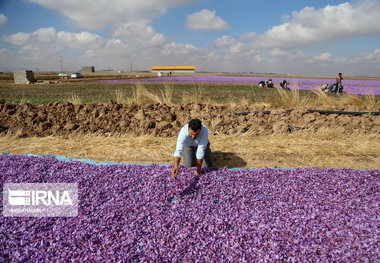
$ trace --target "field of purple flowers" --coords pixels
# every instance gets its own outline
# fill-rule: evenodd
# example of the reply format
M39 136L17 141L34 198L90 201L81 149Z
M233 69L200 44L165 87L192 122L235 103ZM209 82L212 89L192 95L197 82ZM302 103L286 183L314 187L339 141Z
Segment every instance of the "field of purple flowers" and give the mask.
M173 76L171 77L151 78L138 80L138 82L145 83L192 83L197 84L201 83L208 84L240 84L257 85L262 80L267 79L263 77L253 77L231 76ZM335 79L305 78L297 78L271 77L276 87L280 87L279 83L285 78L290 84L289 86L291 89L308 90L313 90L320 89L325 83L329 85L335 83ZM372 91L375 96L380 96L380 80L356 80L350 79L346 80L344 79L342 83L346 92L359 95L372 95ZM107 80L99 82L103 83L132 83L137 81L135 80Z
M90 262L94 261L111 262L326 262L378 262L380 258L380 231L379 227L380 203L380 170L365 171L344 169L320 169L314 168L283 170L264 169L250 170L230 170L210 169L198 178L194 178L192 169L182 168L176 182L171 177L171 167L155 165L144 166L134 165L116 165L100 166L73 161L63 162L51 157L4 156L0 157L0 183L40 182L71 183L77 182L79 187L79 216L70 218L21 218L0 216L0 262ZM0 194L0 204L4 200Z

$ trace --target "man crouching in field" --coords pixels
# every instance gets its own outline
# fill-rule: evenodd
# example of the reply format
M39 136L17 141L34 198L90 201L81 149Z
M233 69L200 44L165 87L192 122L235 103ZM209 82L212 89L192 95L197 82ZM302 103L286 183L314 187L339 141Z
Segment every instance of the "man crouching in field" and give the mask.
M184 161L184 165L187 167L197 167L195 173L196 176L199 176L201 172L201 167L210 167L212 162L211 154L210 145L208 138L208 129L203 125L199 119L193 119L182 128L178 136L177 141L176 150L174 154L174 167L172 171L172 176L175 180L178 174L179 165L183 151Z

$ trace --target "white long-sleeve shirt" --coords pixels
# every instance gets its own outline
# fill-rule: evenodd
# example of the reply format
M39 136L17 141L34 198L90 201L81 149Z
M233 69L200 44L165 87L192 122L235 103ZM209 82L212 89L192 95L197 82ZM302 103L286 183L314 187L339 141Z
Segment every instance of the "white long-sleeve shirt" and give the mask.
M189 135L189 128L187 123L184 127L182 127L178 136L177 141L176 150L173 157L177 157L181 158L185 143L187 146L197 147L196 158L200 160L204 158L205 150L208 144L208 129L202 124L201 132L200 133L198 137L194 140L191 139Z

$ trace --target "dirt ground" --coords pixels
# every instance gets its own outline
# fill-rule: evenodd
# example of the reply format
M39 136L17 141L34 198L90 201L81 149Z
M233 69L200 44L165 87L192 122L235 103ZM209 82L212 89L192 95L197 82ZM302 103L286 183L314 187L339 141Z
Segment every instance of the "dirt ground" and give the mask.
M15 154L62 155L74 158L88 158L99 162L148 163L172 164L176 138L181 127L194 117L199 118L209 128L211 146L215 166L222 168L251 168L274 167L288 168L301 167L372 169L380 169L380 115L348 115L309 113L308 108L298 107L291 111L286 108L269 108L264 105L239 106L235 105L189 104L176 105L150 104L143 106L135 104L119 104L112 101L105 103L75 105L69 102L57 102L36 106L28 103L18 104L10 104L0 101L0 151ZM332 107L319 107L318 110L328 110L358 112L367 112L367 108L359 106ZM380 109L372 109L369 111L380 111ZM240 113L249 113L245 115L235 115Z
M242 106L199 104L188 104L168 106L161 104L150 104L143 106L135 104L119 104L112 101L105 103L75 105L69 102L57 102L36 106L29 103L17 104L10 104L0 101L0 134L15 135L19 137L25 137L36 136L40 137L51 136L66 136L74 134L84 135L88 134L117 135L153 135L157 137L175 137L180 128L192 118L199 118L209 129L211 135L224 135L243 134L266 135L288 133L304 130L309 130L313 132L323 129L334 129L338 134L380 134L380 116L368 115L358 115L360 116L331 114L309 113L308 108L299 107L291 111L286 108L268 108L264 106ZM360 112L367 111L366 108L355 106L347 106L333 109L328 106L328 110ZM250 113L246 115L235 115L240 113Z

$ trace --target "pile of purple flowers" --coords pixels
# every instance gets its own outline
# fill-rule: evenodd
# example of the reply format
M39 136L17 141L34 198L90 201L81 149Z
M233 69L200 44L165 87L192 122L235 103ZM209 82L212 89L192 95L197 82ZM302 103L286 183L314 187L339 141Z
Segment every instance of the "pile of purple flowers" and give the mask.
M174 76L170 77L153 78L134 80L113 80L99 81L102 83L132 83L136 82L147 83L191 83L198 84L196 83L213 84L238 84L257 85L261 81L267 79L264 77L253 77L231 76ZM271 77L275 87L280 87L280 82L285 79L290 83L289 86L291 89L308 90L313 90L320 89L325 84L331 85L335 83L335 79L307 78L297 78ZM346 92L359 95L372 95L372 91L375 96L380 96L380 80L348 80L344 79L342 83Z
M314 168L283 170L266 169L244 170L210 169L199 177L194 177L192 168L181 168L177 181L171 178L171 167L155 165L144 166L134 165L120 165L98 166L75 161L65 162L49 157L0 156L0 183L73 183L77 182L79 189L79 213L77 217L45 218L0 217L0 259L6 262L45 262L49 261L68 262L113 261L132 262L302 262L310 261L331 262L376 262L380 260L380 230L379 225L380 203L380 170L364 171L345 169L320 169ZM0 195L1 204L4 198Z

